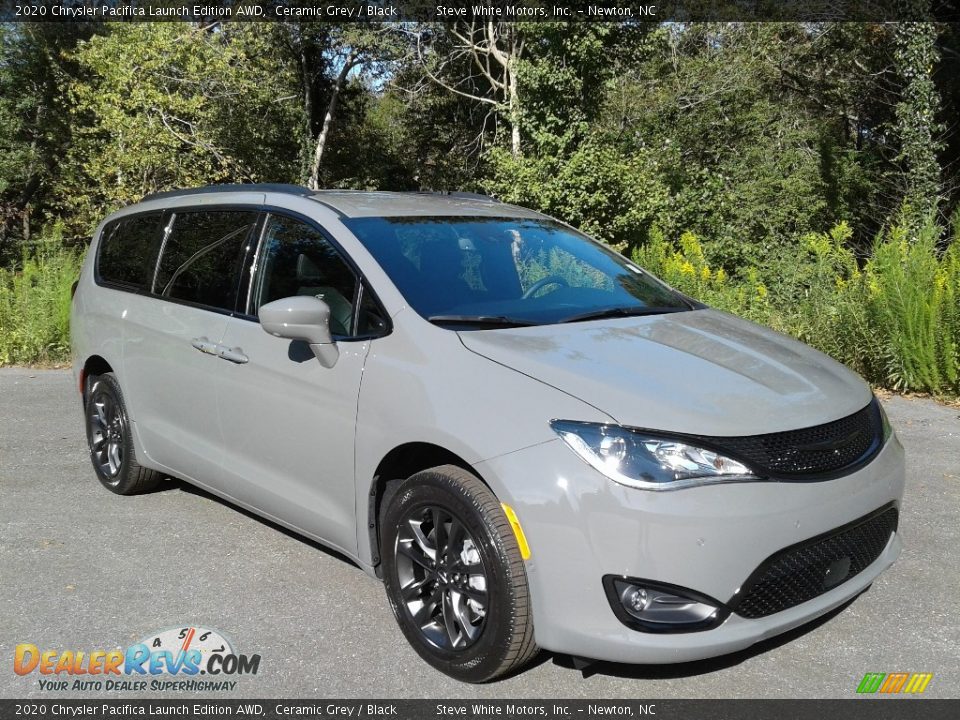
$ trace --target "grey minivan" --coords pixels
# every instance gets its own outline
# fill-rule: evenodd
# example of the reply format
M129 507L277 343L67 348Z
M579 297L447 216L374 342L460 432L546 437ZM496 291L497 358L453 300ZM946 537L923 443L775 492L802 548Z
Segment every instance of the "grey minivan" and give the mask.
M580 659L671 664L735 651L823 615L866 589L899 555L898 511L904 483L904 453L871 389L855 374L815 349L682 295L605 246L542 214L486 198L459 194L320 191L287 185L212 186L153 195L110 216L98 227L75 292L72 316L74 366L94 469L103 486L120 495L144 491L173 475L337 550L382 581L400 628L414 649L434 667L462 681L483 682L520 667L541 648Z

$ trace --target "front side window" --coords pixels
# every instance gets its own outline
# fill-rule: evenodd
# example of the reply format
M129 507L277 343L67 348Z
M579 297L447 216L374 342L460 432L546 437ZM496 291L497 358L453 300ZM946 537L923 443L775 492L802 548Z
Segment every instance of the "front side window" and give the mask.
M105 228L101 238L97 259L97 275L100 280L119 285L132 290L149 290L153 275L157 256L163 235L162 213L151 213L122 218Z
M438 324L469 326L547 324L610 317L686 311L694 307L689 301L621 256L569 228L548 220L488 218L372 217L344 221L377 260L412 307L424 317Z
M257 223L258 212L238 210L177 212L164 247L153 291L159 295L223 310L234 310L243 285L249 258L253 251L253 231Z
M358 287L357 277L332 244L315 227L296 219L275 215L270 217L264 230L261 267L253 308L255 314L262 304L288 297L302 295L313 296L324 301L330 308L330 331L335 336L350 336L354 334L354 311Z

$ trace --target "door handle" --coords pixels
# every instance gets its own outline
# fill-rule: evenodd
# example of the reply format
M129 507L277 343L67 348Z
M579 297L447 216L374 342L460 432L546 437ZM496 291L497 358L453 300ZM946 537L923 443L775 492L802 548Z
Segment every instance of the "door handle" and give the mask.
M242 352L241 348L229 348L222 345L216 345L216 353L219 358L239 364L247 363L249 360L248 356Z
M216 355L218 346L214 343L210 341L205 337L199 337L192 340L192 346L198 350L207 354L211 354Z

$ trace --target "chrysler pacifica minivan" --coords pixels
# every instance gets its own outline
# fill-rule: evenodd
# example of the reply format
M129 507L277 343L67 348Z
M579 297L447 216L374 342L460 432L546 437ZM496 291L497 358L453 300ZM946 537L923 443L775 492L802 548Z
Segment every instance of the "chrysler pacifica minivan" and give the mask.
M314 191L290 185L214 186L153 195L106 218L97 230L76 289L72 314L74 366L94 470L102 485L121 496L144 491L174 476L337 550L383 583L396 620L410 644L429 664L462 681L483 682L521 666L541 648L580 659L669 664L733 652L822 615L866 589L899 555L898 512L904 481L903 451L870 387L849 369L795 340L708 307L676 291L617 253L549 216L489 199L458 194Z

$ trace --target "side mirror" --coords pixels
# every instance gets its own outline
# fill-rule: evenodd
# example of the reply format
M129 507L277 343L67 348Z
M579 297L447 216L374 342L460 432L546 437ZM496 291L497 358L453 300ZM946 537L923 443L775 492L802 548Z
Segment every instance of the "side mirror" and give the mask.
M329 368L334 366L339 356L339 351L332 337L329 324L330 308L324 301L312 296L293 296L273 301L260 307L258 315L262 328L268 333L277 337L306 342L322 365Z

